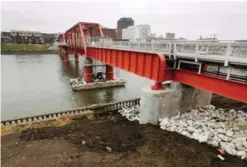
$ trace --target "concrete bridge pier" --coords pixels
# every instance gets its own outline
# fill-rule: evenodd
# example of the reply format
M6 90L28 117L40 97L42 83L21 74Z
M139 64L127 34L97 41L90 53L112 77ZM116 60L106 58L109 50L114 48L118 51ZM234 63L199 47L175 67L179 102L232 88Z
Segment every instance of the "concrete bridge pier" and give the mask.
M88 83L92 83L93 81L93 67L92 63L93 65L93 60L89 58L86 58L84 63L83 72L84 81Z
M84 79L87 83L91 83L95 81L93 81L93 76L94 74L93 69L94 65L93 64L93 60L89 58L86 58L84 64ZM108 65L106 65L105 77L105 81L115 80L114 79L114 70L112 66Z
M153 90L149 87L144 87L141 92L140 111L140 118L139 122L142 124L150 123L153 124L158 124L159 120L166 117L171 117L176 115L180 113L181 114L190 110L190 109L205 105L209 105L211 101L212 93L201 90L191 87L182 84L177 82L173 82L163 90Z
M96 68L99 67L103 66L101 65L93 64L93 60L89 58L86 58L84 64L83 71L83 75L84 81L87 83L73 83L72 85L72 89L77 91L80 90L84 90L95 89L111 87L116 87L125 86L125 84L126 82L122 80L114 80L114 71L112 66L108 65L102 65L106 67L105 69L105 73L103 71L97 72ZM111 82L106 82L108 81L113 81ZM104 73L105 74L105 78L104 75ZM95 71L94 69L95 66Z

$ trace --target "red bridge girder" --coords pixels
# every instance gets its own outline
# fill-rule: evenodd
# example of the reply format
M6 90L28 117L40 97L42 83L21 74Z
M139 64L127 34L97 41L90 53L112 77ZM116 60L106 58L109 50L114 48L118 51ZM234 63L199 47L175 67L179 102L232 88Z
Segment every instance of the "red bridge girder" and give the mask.
M247 84L240 82L228 80L221 78L204 74L199 74L195 72L188 71L168 68L166 64L165 56L160 54L140 52L104 48L100 48L88 47L87 56L88 57L119 68L149 79L156 81L157 83L161 83L168 80L171 80L179 82L204 90L240 101L247 103ZM153 87L154 90L160 89L160 85L156 85L158 87Z
M106 48L87 47L87 53L86 57L89 58L99 61L112 66L117 67L124 70L138 75L155 81L155 85L153 87L154 91L155 90L163 89L162 82L166 80L172 80L172 75L171 70L167 70L170 72L165 72L166 70L166 65L165 56L158 54L153 53L137 52L125 50L110 49ZM75 53L83 55L84 53L83 49L71 49L71 51L69 47L69 52Z
M104 48L90 47L86 45L86 37L93 37L96 35L100 37L104 36L100 25L96 23L91 23L79 22L59 37L59 42L63 41L67 42L68 46L68 51L71 53L83 55L88 58L94 59L115 67L119 68L138 75L155 81L156 84L152 87L155 90L163 89L161 83L168 80L172 80L180 82L197 88L215 93L224 96L243 102L247 103L247 84L242 82L227 80L223 78L202 74L198 74L194 72L169 68L164 55L154 53L123 50L108 48ZM93 31L98 32L94 34L93 35Z
M247 103L247 84L245 83L235 81L227 80L213 76L202 74L198 74L190 71L180 70L175 70L174 75L174 80L191 86L204 90L215 93L216 94L231 98L242 102Z
M87 47L87 57L94 59L113 66L133 73L158 82L163 82L165 79L165 58L163 55L151 53L138 52L125 50L121 50L102 48Z

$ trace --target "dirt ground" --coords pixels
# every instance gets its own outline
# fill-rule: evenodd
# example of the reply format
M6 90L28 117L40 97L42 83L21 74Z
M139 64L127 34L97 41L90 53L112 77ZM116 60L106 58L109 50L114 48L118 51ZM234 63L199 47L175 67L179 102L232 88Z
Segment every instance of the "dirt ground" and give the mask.
M246 112L247 112L247 104L245 104L241 102L236 101L228 98L222 97L224 96L213 95L212 98L211 104L216 106L217 107L223 108L226 109L231 109L242 110Z
M54 127L39 129L29 129L22 132L9 135L2 137L2 160L1 162L3 167L43 167L47 166L52 167L95 167L100 166L104 167L119 166L133 166L140 167L144 166L151 167L155 166L166 167L236 167L247 167L247 161L243 161L236 157L224 155L226 161L221 161L217 156L218 151L214 148L183 136L179 134L161 130L158 126L148 125L140 125L136 122L131 122L117 115L111 114L94 117L73 120L71 124L60 127ZM242 105L234 106L237 108L244 106Z

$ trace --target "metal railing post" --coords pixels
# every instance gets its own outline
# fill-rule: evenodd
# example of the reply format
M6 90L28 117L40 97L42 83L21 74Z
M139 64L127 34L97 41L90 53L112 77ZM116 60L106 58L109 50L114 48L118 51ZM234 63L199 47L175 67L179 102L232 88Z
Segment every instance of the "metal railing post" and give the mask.
M177 51L176 42L173 43L174 47L173 45L173 51L174 59L176 59L176 55ZM171 53L171 52L170 51L170 53Z
M229 64L229 59L232 53L233 49L230 44L227 44L226 53L225 52L226 59L224 63L224 66L228 66Z
M199 45L200 44L196 43L195 48L195 62L198 62L198 58L199 50Z

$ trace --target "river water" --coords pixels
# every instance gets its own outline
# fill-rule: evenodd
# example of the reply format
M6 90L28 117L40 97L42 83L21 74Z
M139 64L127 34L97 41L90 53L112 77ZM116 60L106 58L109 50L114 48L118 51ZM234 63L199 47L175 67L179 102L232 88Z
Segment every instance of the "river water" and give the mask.
M140 97L141 87L150 86L153 82L149 80L127 72L120 70L117 77L124 78L127 82L126 87L91 90L74 92L71 88L69 81L70 78L74 78L82 75L82 69L84 57L80 56L79 63L74 62L74 56L69 56L70 60L68 64L66 64L55 54L35 54L31 55L27 54L28 55L2 55L1 62L2 69L1 70L1 112L1 119L3 120L40 114L45 113L57 112L58 111L74 107L79 107L99 103L104 103L130 99Z

